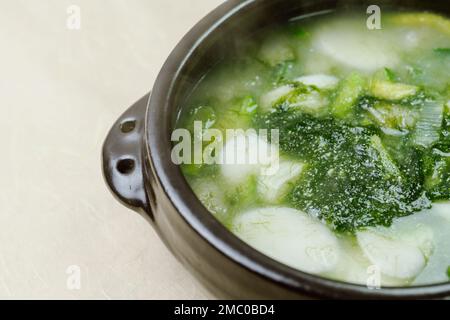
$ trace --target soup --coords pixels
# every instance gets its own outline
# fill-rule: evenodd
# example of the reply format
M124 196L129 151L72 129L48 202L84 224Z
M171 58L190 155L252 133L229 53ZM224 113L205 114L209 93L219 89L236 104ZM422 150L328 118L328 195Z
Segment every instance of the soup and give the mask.
M231 48L224 59L208 72L192 93L179 115L177 127L187 129L192 140L182 150L180 135L174 135L174 154L194 192L209 211L234 234L254 248L274 259L302 271L341 281L378 286L401 286L436 283L450 281L450 21L433 13L401 12L381 13L381 29L368 27L366 13L356 11L343 14L338 13L293 20L266 29Z

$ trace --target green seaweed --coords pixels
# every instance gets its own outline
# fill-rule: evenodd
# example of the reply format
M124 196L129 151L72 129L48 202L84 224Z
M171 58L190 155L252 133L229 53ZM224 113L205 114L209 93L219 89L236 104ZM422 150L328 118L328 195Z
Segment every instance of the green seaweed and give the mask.
M411 147L407 147L414 158L397 163L389 153L389 149L382 146L375 129L349 126L330 119L320 119L279 109L278 111L262 117L261 122L268 128L278 128L280 132L280 146L283 152L306 161L310 165L291 193L290 200L294 206L324 220L337 231L351 233L360 228L379 225L389 226L394 218L408 215L430 206L430 201L424 196L421 153Z
M366 84L364 79L360 75L356 73L352 73L345 79L344 79L339 87L333 102L332 107L332 111L334 115L338 118L345 118L352 114L357 101L361 96L365 89Z

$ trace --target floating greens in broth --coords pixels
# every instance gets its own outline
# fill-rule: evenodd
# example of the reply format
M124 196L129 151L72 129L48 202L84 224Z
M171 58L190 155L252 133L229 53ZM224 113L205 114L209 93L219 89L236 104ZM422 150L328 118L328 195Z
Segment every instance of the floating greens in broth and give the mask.
M181 164L182 170L200 200L224 225L246 242L275 259L302 270L340 280L366 284L368 266L379 266L383 285L407 285L447 281L450 262L450 93L450 20L433 13L387 13L383 15L383 30L369 31L365 24L366 16L356 12L343 15L336 14L290 22L280 26L272 26L244 44L205 76L193 93L180 115L177 127L192 130L194 121L201 121L204 129L212 128L222 130L236 128L279 129L280 172L271 178L263 177L251 170L232 172L233 168L217 164ZM302 233L318 234L307 239ZM291 252L307 252L294 257ZM399 260L399 265L391 265L394 260Z

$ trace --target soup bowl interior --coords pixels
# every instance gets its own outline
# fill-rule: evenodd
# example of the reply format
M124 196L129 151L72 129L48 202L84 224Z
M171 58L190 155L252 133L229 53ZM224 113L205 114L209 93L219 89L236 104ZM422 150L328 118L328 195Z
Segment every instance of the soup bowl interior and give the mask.
M284 265L258 252L237 238L212 216L196 197L184 177L180 169L171 159L171 135L182 108L189 95L206 73L229 54L238 50L245 39L261 29L297 17L329 13L338 10L344 10L354 7L364 10L370 5L371 1L301 0L259 0L239 1L229 0L198 23L182 40L174 50L160 72L150 98L147 113L146 128L147 158L150 168L147 175L153 182L147 189L150 194L155 187L163 192L189 227L212 247L229 259L262 278L294 291L307 291L316 296L406 298L440 297L450 295L450 283L419 286L391 288L371 290L364 286L331 280L299 271ZM383 9L427 10L448 14L448 5L443 2L435 2L398 0L376 2ZM157 214L154 218L156 226L165 229L171 223L167 217ZM173 251L177 250L174 244L169 244ZM154 201L158 203L157 197Z

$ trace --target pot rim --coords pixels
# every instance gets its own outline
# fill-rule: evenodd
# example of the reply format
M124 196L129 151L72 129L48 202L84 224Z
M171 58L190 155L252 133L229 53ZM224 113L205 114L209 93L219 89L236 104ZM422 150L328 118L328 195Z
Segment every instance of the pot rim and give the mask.
M188 225L213 247L228 258L252 272L260 276L296 292L321 297L397 298L433 298L450 296L450 282L406 287L384 287L374 290L362 285L329 279L304 272L285 265L265 255L254 249L234 235L227 229L207 210L196 196L185 179L179 167L171 161L171 148L170 136L172 128L171 118L167 111L171 102L171 96L182 70L194 52L207 37L221 27L222 24L245 8L261 0L228 0L211 12L193 27L182 39L171 53L162 68L155 82L148 104L145 125L144 141L149 161L156 181L171 203Z

